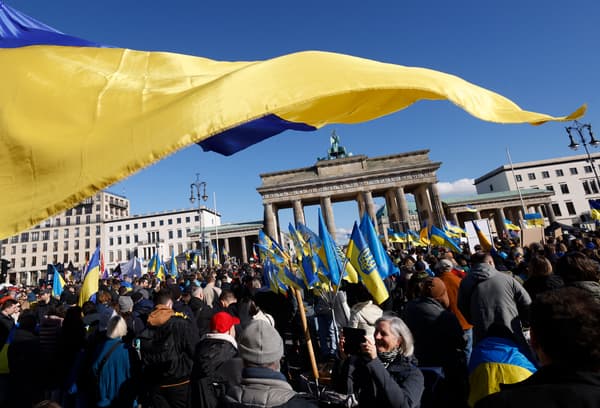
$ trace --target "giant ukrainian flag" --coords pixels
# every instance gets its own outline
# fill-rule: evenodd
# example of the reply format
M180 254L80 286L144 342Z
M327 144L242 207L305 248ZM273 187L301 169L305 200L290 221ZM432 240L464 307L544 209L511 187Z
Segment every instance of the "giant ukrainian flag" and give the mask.
M229 155L288 129L310 131L331 123L357 123L374 119L405 108L420 100L449 100L479 119L495 122L540 124L552 120L566 121L582 117L585 105L568 116L556 117L523 110L509 99L452 75L428 69L388 64L347 55L316 51L300 52L262 61L221 62L195 56L107 47L64 34L0 2L0 187L9 200L0 200L0 239L25 229L79 202L86 197L191 144L198 143L205 149Z

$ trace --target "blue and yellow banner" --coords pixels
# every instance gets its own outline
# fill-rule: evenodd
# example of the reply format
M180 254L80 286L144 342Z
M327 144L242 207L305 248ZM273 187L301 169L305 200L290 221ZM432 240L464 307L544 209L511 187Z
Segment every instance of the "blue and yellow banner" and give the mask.
M591 215L592 219L596 220L600 220L600 200L596 199L590 199L589 202Z
M383 303L389 296L388 291L377 269L377 265L373 257L368 245L359 228L355 221L350 240L347 247L346 254L348 260L354 267L358 273L361 280L377 304Z
M89 300L98 292L100 275L100 247L97 247L90 260L88 263L83 275L83 282L80 290L78 302L78 306L83 306L83 304Z

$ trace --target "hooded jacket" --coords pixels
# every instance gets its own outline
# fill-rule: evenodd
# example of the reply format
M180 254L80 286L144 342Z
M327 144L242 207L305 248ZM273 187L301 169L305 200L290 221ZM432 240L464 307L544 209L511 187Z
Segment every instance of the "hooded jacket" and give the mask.
M142 364L146 375L146 380L153 384L162 386L176 384L189 380L192 371L194 350L198 341L197 331L191 320L164 305L157 305L148 317L147 327L140 336Z
M491 323L500 323L511 330L513 334L525 344L525 340L522 331L521 320L528 321L528 316L531 299L528 293L519 282L509 275L499 272L493 267L485 262L473 266L472 270L460 284L458 296L458 306L461 312L467 320L474 325L474 343L483 339Z
M351 309L350 313L349 326L356 328L365 329L367 337L372 338L375 331L375 323L383 314L383 310L371 301L365 301L367 302L356 303Z

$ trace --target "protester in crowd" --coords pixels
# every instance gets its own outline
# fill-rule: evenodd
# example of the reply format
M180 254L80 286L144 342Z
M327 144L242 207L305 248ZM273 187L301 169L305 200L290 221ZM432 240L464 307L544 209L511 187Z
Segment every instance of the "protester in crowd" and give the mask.
M501 323L510 329L523 346L527 345L522 330L522 321L527 322L529 307L532 299L522 285L509 275L499 272L495 269L492 257L488 253L480 252L472 255L472 270L462 281L459 289L457 302L459 309L468 322L474 325L474 344L482 339L492 323Z
M182 314L176 313L172 308L173 301L171 290L164 288L155 294L155 307L148 317L146 330L140 335L142 365L144 372L144 382L149 388L149 404L155 408L184 408L188 406L189 398L189 386L193 363L193 357L198 339L196 328L192 321Z
M600 303L587 291L572 287L568 287L545 292L537 296L531 311L531 343L540 363L541 368L527 379L518 383L501 387L502 390L481 400L476 404L476 408L491 408L500 407L504 408L537 406L547 408L563 407L578 408L598 406L600 399Z
M43 388L41 379L45 373L37 368L40 361L40 345L39 338L36 332L37 317L33 311L24 311L19 318L19 327L15 330L13 338L7 352L8 364L10 371L9 380L9 400L7 404L2 406L9 406L15 408L29 408L36 403L43 399Z
M582 253L577 251L570 252L561 257L557 263L557 273L563 280L566 286L576 287L587 291L595 297L600 303L600 285L599 281L600 275L599 264Z
M450 271L454 268L454 266L451 261L442 258L436 266L436 274L444 283L447 293L449 303L448 308L456 317L463 331L466 342L464 350L467 364L469 360L472 348L473 338L473 327L465 318L458 307L458 292L462 279Z
M443 371L443 376L425 375L426 390L432 390L423 396L422 407L436 407L442 404L458 408L466 406L468 384L465 346L466 342L463 335L463 331L455 315L447 309L449 302L446 287L441 279L428 277L424 280L421 296L408 302L405 309L405 321L413 336L415 342L414 353L420 367L440 367Z
M59 340L62 329L62 325L66 312L64 306L58 305L59 306L49 308L39 324L40 349L41 353L40 358L40 362L43 367L57 367L60 362L58 359L59 353ZM60 400L61 382L61 378L53 373L47 372L43 379L46 397L53 400Z
M365 340L360 346L357 355L344 355L344 360L336 376L337 391L349 395L355 395L360 406L411 408L419 407L424 389L424 382L423 375L417 366L413 356L414 344L411 332L400 318L386 315L376 320L374 337L365 336ZM340 349L344 349L345 340L341 340Z
M57 349L58 353L56 361L59 362L54 374L59 378L59 383L62 396L62 401L66 408L75 407L77 403L77 389L76 385L81 364L83 360L86 342L86 331L82 316L82 309L76 305L66 310L65 315L59 335L58 340Z
M41 289L39 292L39 298L35 304L34 309L37 315L38 323L47 315L50 308L56 308L59 303L56 299L52 297L52 289L48 288L46 289Z
M372 339L375 331L375 323L383 314L383 310L377 305L373 301L372 297L364 285L360 284L354 286L354 299L358 302L351 306L350 310L349 327L364 329L368 338Z
M484 339L479 342L474 348L471 360L469 364L469 406L473 406L478 401L488 395L499 391L502 384L512 384L524 380L537 370L533 362L521 352L512 332L506 327L501 324L493 323L488 330Z
M308 397L300 395L294 390L280 371L280 361L284 352L283 340L273 326L263 320L253 320L243 330L239 337L238 346L239 353L244 363L241 384L227 387L226 395L223 401L223 406L230 407L268 407L272 408L317 407L317 403Z
M123 343L129 346L133 344L135 338L139 337L140 333L145 329L145 325L141 318L140 318L133 313L133 308L134 304L131 296L126 295L122 295L118 297L119 315L125 320L127 328L127 334L122 338Z
M203 289L204 295L204 299L206 303L210 308L215 307L218 303L219 298L221 294L221 289L216 286L216 276L211 273L207 278L206 284Z
M137 374L137 363L131 359L135 357L121 340L127 333L127 325L122 317L115 315L109 321L107 325L106 338L97 351L94 356L91 370L96 382L94 391L93 402L97 407L108 407L112 408L133 407L137 392L136 378Z
M185 289L183 298L190 308L194 317L193 318L200 336L204 335L210 331L210 320L214 312L205 302L203 289L199 286L191 285Z
M528 276L523 285L532 299L534 299L538 294L549 290L553 290L564 286L564 283L561 277L553 273L553 267L551 262L545 257L535 255L528 261Z
M217 407L219 401L224 395L225 390L228 385L238 385L241 381L241 374L243 366L242 361L238 356L237 344L235 339L236 325L240 325L240 320L226 312L218 312L212 316L210 323L210 332L201 339L196 348L194 358L194 365L192 373L192 406L200 408L208 408Z

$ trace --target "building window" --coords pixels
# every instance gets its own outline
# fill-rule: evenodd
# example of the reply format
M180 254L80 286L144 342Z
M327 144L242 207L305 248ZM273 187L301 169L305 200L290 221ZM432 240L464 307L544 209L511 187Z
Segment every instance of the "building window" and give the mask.
M138 243L139 239L138 235L136 233L134 236L134 243Z
M553 211L555 215L556 216L561 217L559 216L563 216L562 215L559 204L557 203L553 203L552 206Z
M26 258L21 258L21 260L20 264L21 268L24 268L26 265Z
M74 248L75 250L79 250L79 240L75 240L74 243Z
M53 239L55 239L55 240L59 238L59 230L53 230Z
M23 242L28 242L29 240L29 234L27 233L22 233L21 236L20 241Z
M493 191L494 189L492 184L490 184L489 187L490 191Z
M126 230L130 230L130 225L128 224L126 224L125 228Z
M50 238L50 231L42 231L42 240L49 240Z
M68 250L69 246L69 241L64 241L63 246L63 250L66 251Z
M566 184L560 184L560 188L562 193L565 194L569 194L569 192L568 185Z
M90 239L85 239L85 249L89 249L90 247Z
M77 238L79 237L79 234L80 232L78 227L74 229L74 237Z
M21 253L24 254L27 252L27 245L22 245L21 248Z
M173 224L173 220L172 219L168 219L168 225L172 225Z
M37 244L33 243L32 246L31 252L37 252Z
M65 225L71 225L70 218L71 217L67 217L65 221Z
M122 239L120 235L118 238L117 236L117 245L121 245L122 243Z
M571 215L576 215L576 211L573 203L571 202L565 202L568 214Z
M58 218L55 220L55 224L53 225L57 226L61 226L61 222L60 218Z
M126 236L125 237L126 244L130 244L130 236L128 235Z
M137 229L138 229L138 224L136 223L134 223L134 227L132 228Z
M86 215L86 222L87 224L91 223L91 217L90 215Z
M36 261L36 256L33 256L31 259L31 266L36 266L37 260Z
M57 252L58 250L58 242L54 241L56 242L53 242L53 252Z
M591 166L587 165L588 166L584 166L584 172L587 173L592 173L592 171L593 171Z
M577 168L570 168L569 170L571 175L577 175L578 173L578 172Z
M553 185L546 185L545 187L547 191L551 191L554 192L554 188Z
M168 232L168 237L169 239L173 239L173 232L174 231L170 230Z
M151 227L155 227L155 221L151 221L151 225L150 223Z
M111 236L111 238L109 238L109 246L113 246L114 244L114 240Z
M550 177L549 172L547 171L542 171L541 174L542 174L542 178L544 178L545 179Z
M15 255L16 253L16 246L12 246L11 249L11 255Z
M199 217L197 214L194 218L195 222L199 222ZM518 181L520 181L519 179Z
M46 265L47 263L47 256L45 255L43 255L41 259L41 265Z
M536 178L535 173L528 173L528 179L531 180L535 180Z
M142 228L146 228L147 224L148 223L144 222L142 224Z
M91 231L89 226L86 226L85 229L85 236L88 237L90 236Z
M117 231L121 231L122 230L122 226L120 225L117 226Z
M190 222L190 217L189 216L185 218L185 222L188 223Z
M114 255L113 251L109 251L109 262L114 262Z
M516 177L515 178L517 182L521 182L522 180L522 176L518 174L514 176Z
M101 218L100 214L97 214L96 217L96 222L100 222Z
M42 251L45 252L48 250L48 243L46 242L45 241L42 245ZM45 264L44 262L43 264Z
M561 177L564 176L563 170L561 169L557 169L555 172L557 177Z
M180 229L178 230L177 231L177 236L178 238L182 238L183 237L182 230Z
M39 239L39 232L37 231L31 233L31 241L38 241Z
M69 231L70 230L66 229L64 231L64 238L69 238Z
M75 255L75 259L74 260L76 263L79 262L80 256L81 255L77 252L73 255Z
M101 231L101 229L100 225L97 225L96 228L96 235L100 235Z

